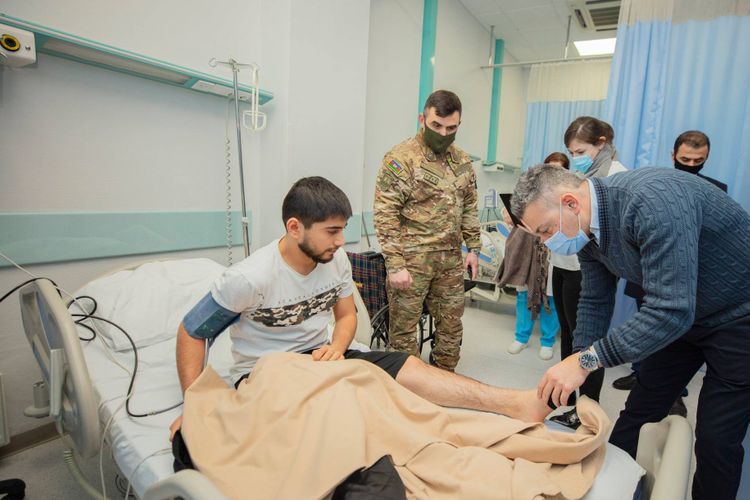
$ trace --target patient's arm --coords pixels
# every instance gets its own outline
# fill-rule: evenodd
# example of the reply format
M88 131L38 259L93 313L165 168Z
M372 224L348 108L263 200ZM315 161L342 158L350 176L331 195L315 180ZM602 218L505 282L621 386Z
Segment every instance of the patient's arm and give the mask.
M198 377L202 371L204 362L205 342L203 339L197 339L190 336L185 329L184 325L181 321L178 331L176 346L176 361L179 378L183 394L186 390ZM175 432L180 429L182 421L182 414L170 425L170 442L174 437Z
M343 354L349 347L355 335L357 324L356 308L353 297L351 295L337 301L333 308L335 323L331 343L313 351L312 356L314 360L332 360L343 359Z
M177 333L176 352L176 363L180 382L183 393L198 377L202 371L204 363L205 339L191 337L187 332L182 322Z

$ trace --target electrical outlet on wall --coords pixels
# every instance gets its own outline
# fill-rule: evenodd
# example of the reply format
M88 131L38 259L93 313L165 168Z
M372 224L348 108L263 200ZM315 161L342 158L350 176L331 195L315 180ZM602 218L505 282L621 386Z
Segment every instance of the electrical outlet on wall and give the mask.
M0 24L0 65L6 65L12 67L19 67L29 65L36 62L35 38L33 33L6 25Z
M10 442L10 438L8 425L5 408L6 408L3 384L2 373L0 373L0 446L4 446Z

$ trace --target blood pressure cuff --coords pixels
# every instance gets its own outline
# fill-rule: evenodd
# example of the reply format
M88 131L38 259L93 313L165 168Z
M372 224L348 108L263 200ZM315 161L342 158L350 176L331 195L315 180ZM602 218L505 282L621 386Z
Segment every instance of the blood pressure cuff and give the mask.
M209 292L187 313L183 320L183 324L187 332L191 337L201 339L211 339L217 336L230 325L239 319L240 314L229 310L223 307L217 303Z

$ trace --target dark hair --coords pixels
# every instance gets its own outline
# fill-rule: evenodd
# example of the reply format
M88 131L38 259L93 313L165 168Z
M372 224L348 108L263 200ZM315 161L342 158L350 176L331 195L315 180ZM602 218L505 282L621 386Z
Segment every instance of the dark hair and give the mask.
M446 90L437 90L428 97L425 103L423 112L426 118L429 108L435 108L436 114L440 117L446 117L451 115L457 111L461 116L462 110L462 105L458 96L453 92Z
M549 164L553 162L557 162L561 164L563 168L569 170L570 163L568 157L564 153L558 152L554 152L547 156L544 160L543 164Z
M590 116L582 116L575 119L568 127L564 135L564 142L567 148L574 139L590 144L596 144L602 136L607 143L612 143L614 136L614 130L608 123Z
M293 217L301 221L306 229L310 227L315 223L324 221L334 217L350 218L352 214L351 205L345 193L339 188L323 177L315 176L299 179L292 187L283 200L282 209L282 219L285 225L289 219Z
M700 131L693 130L687 131L679 135L675 141L673 150L675 155L682 144L686 144L693 148L701 148L707 145L710 152L710 141L707 135Z

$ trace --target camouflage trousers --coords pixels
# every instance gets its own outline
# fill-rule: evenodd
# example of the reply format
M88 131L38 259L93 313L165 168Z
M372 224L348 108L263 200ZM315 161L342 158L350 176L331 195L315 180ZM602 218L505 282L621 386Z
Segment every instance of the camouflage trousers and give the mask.
M425 302L435 325L435 342L432 354L435 364L442 368L453 370L458 363L463 329L461 319L464 309L463 260L460 249L444 251L431 251L405 256L406 266L413 280L411 287L405 290L398 290L388 286L389 312L389 349L419 356L419 348L417 341L416 330Z

